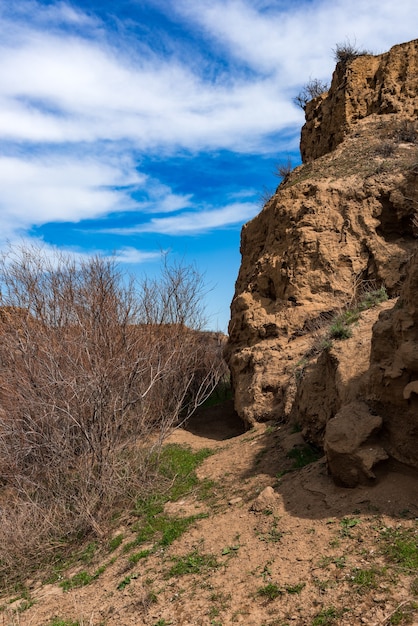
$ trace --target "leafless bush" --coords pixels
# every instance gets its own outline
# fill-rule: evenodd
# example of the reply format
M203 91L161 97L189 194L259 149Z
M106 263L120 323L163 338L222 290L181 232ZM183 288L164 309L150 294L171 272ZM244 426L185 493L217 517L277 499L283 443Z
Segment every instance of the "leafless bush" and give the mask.
M307 103L312 100L327 92L329 88L329 84L319 79L310 79L308 83L304 85L302 89L299 93L293 100L296 105L305 110Z
M258 197L258 201L260 208L264 208L274 195L275 191L272 189L265 186L264 186L261 192L259 192Z
M355 42L353 43L348 40L342 43L337 43L335 49L333 50L334 54L335 61L344 65L346 65L356 58L363 56L373 54L369 51L364 49L362 50L357 47Z
M293 169L292 164L290 157L288 157L286 161L277 165L275 170L274 172L275 176L282 179L283 182L286 182L292 170Z
M0 475L3 487L0 497L2 524L0 528L0 563L7 571L10 561L21 562L19 554L24 553L29 558L39 551L44 551L43 541L83 533L102 534L107 519L115 507L145 488L150 477L150 463L173 426L186 419L213 389L224 370L221 354L222 347L198 330L202 318L202 278L193 267L164 263L161 281L145 281L138 287L121 275L113 261L98 257L77 263L73 258L57 255L52 260L39 250L25 248L8 253L0 262ZM12 527L21 538L19 545L9 540Z

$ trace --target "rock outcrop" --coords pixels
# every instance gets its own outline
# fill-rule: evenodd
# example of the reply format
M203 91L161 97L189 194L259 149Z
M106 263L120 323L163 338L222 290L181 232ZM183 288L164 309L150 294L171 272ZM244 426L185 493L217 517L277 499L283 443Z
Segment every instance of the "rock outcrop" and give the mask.
M336 68L329 92L306 105L306 123L302 131L301 150L304 163L285 178L258 216L243 227L241 242L242 260L231 310L227 353L235 394L235 408L246 423L269 419L299 421L306 439L325 447L330 469L337 481L350 486L373 477L373 467L387 456L415 466L418 434L418 336L414 334L413 286L418 274L411 261L417 248L418 226L418 40L392 48L388 53L378 56L364 55ZM350 328L348 341L332 340L332 321L355 309L359 318ZM391 300L359 314L358 302L382 287ZM350 433L357 430L359 438L350 442ZM404 440L406 431L411 443Z
M306 122L301 133L301 152L303 163L315 159L335 149L351 132L357 121L373 115L394 114L402 117L404 124L409 120L416 120L418 109L418 51L417 40L395 46L388 52L379 56L362 55L347 64L339 63L334 73L329 93L308 103L306 107Z
M369 405L384 417L382 439L389 454L396 459L418 469L418 298L418 251L410 259L406 280L397 303L389 310L381 314L373 328L367 398Z

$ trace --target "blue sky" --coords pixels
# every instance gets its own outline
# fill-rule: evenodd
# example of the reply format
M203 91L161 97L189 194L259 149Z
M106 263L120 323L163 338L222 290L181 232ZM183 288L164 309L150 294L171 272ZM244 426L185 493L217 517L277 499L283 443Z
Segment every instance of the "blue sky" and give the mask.
M130 273L154 275L158 270L161 252L169 251L173 258L196 264L210 289L207 298L208 327L226 331L230 306L240 261L239 242L241 226L260 211L265 190L273 192L279 181L273 174L276 165L291 158L293 165L299 164L298 142L304 114L291 100L310 77L329 81L334 65L332 50L338 42L348 40L379 54L395 44L418 37L418 3L414 0L301 0L81 0L70 1L0 0L0 250L10 242L42 244L47 251L66 250L78 255L113 254Z

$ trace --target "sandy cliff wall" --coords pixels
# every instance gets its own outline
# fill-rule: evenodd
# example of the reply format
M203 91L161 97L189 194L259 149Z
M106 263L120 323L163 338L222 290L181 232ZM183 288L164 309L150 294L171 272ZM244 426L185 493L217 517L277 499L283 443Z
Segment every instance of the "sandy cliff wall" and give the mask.
M354 128L357 121L372 115L382 115L393 114L402 116L403 120L416 119L418 112L418 50L417 40L395 46L387 53L377 56L367 55L358 57L348 64L339 63L334 73L329 93L308 103L306 110L306 121L301 134L301 152L303 163L315 159L335 149Z
M373 465L390 455L406 462L409 452L398 452L404 443L397 445L393 417L400 407L414 406L414 386L408 398L402 398L406 385L415 380L413 370L402 373L397 394L400 403L388 412L382 409L392 397L388 373L382 375L377 338L382 320L376 326L370 363L372 327L380 308L362 314L344 348L342 341L330 341L329 328L336 316L355 306L367 291L384 287L390 298L396 298L411 278L408 274L411 256L417 248L418 170L418 128L416 121L418 106L418 40L394 48L384 55L360 57L345 67L337 66L329 92L307 106L301 145L305 164L295 169L280 186L258 216L243 227L241 242L242 261L232 304L227 355L234 385L236 409L246 423L267 419L285 420L291 418L301 423L307 438L326 447L332 472L343 484L354 484L373 475ZM363 424L362 443L357 442L353 449L341 444L342 423L359 433L358 423ZM372 444L378 433L384 433L385 446ZM410 431L417 428L415 419L405 418ZM375 391L368 396L364 384L367 378ZM374 453L358 452L367 443ZM348 420L345 407L350 404L352 420ZM392 309L394 300L379 307ZM387 397L376 392L381 387L386 389ZM360 327L362 335L361 343L356 343Z

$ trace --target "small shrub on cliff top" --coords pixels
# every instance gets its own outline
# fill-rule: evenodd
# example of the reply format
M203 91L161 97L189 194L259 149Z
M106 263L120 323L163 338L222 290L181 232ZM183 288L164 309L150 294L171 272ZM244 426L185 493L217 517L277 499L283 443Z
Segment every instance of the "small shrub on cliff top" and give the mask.
M362 50L358 49L356 45L347 40L346 42L342 43L337 43L335 49L333 50L336 63L341 63L345 65L349 63L356 58L367 55L371 54L371 52L367 50Z
M307 103L312 100L327 92L329 88L329 84L319 79L311 79L301 90L297 96L292 100L296 105L305 110Z
M278 164L274 172L275 176L282 179L285 183L293 168L292 167L292 163L290 158L288 158L286 162Z

